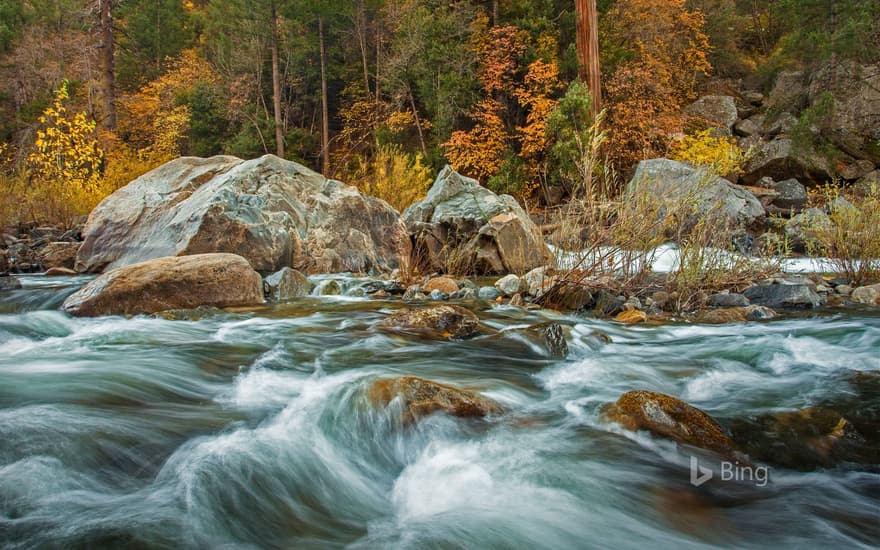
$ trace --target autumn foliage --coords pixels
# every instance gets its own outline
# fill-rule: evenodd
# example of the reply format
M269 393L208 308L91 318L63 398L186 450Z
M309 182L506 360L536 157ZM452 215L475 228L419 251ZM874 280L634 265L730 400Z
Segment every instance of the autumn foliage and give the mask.
M557 92L562 87L557 58L558 47L555 38L546 34L533 41L528 32L513 26L495 26L475 34L474 46L479 62L479 80L482 86L483 96L469 116L474 124L469 130L456 130L444 145L446 156L454 168L486 183L493 179L508 178L502 191L518 191L525 196L538 187L542 163L548 147L546 127L547 118L555 106ZM529 61L526 57L527 51L533 51L534 58ZM505 170L518 170L517 174L504 174Z
M608 124L611 129L608 145L609 155L619 169L625 169L641 159L665 155L672 135L683 130L685 121L681 113L682 107L696 98L698 77L707 73L711 68L708 60L709 40L703 29L705 21L702 13L688 10L685 0L619 0L609 14L609 41L622 51L619 55L625 60L615 71L606 85L609 112Z

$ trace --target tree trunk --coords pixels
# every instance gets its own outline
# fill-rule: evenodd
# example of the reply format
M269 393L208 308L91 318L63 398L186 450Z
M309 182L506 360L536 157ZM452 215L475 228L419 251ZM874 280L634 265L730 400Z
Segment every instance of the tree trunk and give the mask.
M365 92L369 95L371 89L369 79L368 54L368 44L367 39L368 27L364 0L358 0L358 5L356 19L357 34L360 48L363 73L365 88Z
M599 61L598 32L598 15L596 7L596 0L575 0L575 8L577 21L576 38L576 47L578 55L579 73L581 80L587 84L592 96L592 113L594 118L601 109L602 104L601 91L601 79Z
M329 158L329 120L328 101L325 46L324 33L323 17L319 15L318 20L321 85L322 109L322 171L325 176L329 176L329 169L330 165Z
M101 93L103 105L103 110L101 123L104 128L111 131L115 130L117 121L115 101L115 77L113 23L111 8L111 0L100 0L100 25L101 43L100 47Z
M279 62L279 49L278 20L275 2L271 2L271 23L272 27L271 38L271 57L273 88L273 104L275 131L276 153L278 157L284 158L284 140L282 120L281 101L281 92Z

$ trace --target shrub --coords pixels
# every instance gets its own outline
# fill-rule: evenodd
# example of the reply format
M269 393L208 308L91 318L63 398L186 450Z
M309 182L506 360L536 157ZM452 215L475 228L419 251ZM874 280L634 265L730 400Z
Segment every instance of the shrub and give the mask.
M818 243L818 252L830 258L831 265L857 285L880 279L880 215L880 190L872 188L865 197L859 199L845 200L836 188L827 187L830 224L817 224L809 229Z
M722 175L729 175L739 173L746 160L746 155L733 138L711 136L711 130L703 130L695 133L673 143L670 149L669 158L689 163L696 166L705 166L715 173Z
M401 212L413 203L423 198L432 182L431 169L425 165L422 155L418 153L406 153L400 147L392 145L383 145L378 148L375 156L370 161L360 156L352 173L348 175L348 181L367 194L382 199Z

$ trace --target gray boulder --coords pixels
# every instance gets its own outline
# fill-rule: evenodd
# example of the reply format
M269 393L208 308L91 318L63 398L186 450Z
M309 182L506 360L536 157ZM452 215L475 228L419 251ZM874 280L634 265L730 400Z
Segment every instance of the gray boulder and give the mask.
M687 107L685 108L685 112L693 116L701 118L709 122L718 130L721 135L728 136L732 135L732 129L737 120L738 112L734 98L730 96L714 95L702 97Z
M96 272L159 257L214 252L232 252L246 258L257 271L267 273L288 266L310 273L351 271L356 272L389 271L398 266L410 253L409 237L398 213L384 201L363 195L355 188L327 178L294 162L267 155L249 162L225 155L205 159L188 157L176 159L140 177L106 198L90 215L83 232L84 241L77 255L77 270Z
M772 308L816 308L821 306L823 301L819 294L808 284L771 284L754 286L745 290L743 294L749 299L752 304L766 306Z
M627 195L631 196L638 193L649 193L659 204L671 200L693 200L698 215L705 215L712 211L729 223L739 226L750 226L765 215L764 208L756 197L749 191L733 184L723 178L713 175L706 170L668 159L661 158L639 162L634 175L627 187Z
M766 99L765 105L770 109L777 111L799 111L806 104L808 92L805 82L805 76L803 72L799 71L782 71L777 76L773 88Z
M753 185L765 177L770 177L776 180L783 180L791 178L808 181L824 181L830 178L834 170L826 157L813 151L797 149L791 139L781 138L770 141L754 140L750 138L747 144L752 152L750 158L744 167L744 172L741 178L742 184Z
M513 273L522 274L531 269L552 263L554 259L543 239L541 232L512 196L497 195L473 179L462 176L447 166L440 173L425 199L410 206L403 214L408 230L414 235L417 249L415 255L425 257L429 269L448 272L484 274Z
M807 202L807 194L806 189L797 179L791 178L778 182L774 182L771 188L779 194L773 201L773 204L781 208L799 210L803 208Z

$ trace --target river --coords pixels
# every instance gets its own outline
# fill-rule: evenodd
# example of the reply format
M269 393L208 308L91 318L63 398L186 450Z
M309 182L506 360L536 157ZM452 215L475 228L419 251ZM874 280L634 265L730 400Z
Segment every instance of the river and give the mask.
M372 325L403 304L355 297L311 297L287 304L237 311L204 311L179 320L154 317L76 319L56 309L87 278L49 278L23 275L23 289L0 293L0 545L4 548L676 548L870 548L880 543L880 467L849 464L809 471L772 466L767 483L715 480L698 488L691 484L687 451L642 432L628 432L600 415L602 405L635 388L672 394L708 412L726 426L745 417L822 405L846 415L880 411L879 384L866 383L864 374L880 372L880 317L866 309L791 316L776 322L713 326L679 323L632 327L594 319L471 302L485 324L502 333L460 342L435 342L377 332ZM459 419L438 413L409 426L367 402L364 389L375 378L405 374L428 378L478 392L501 403L508 413L493 419ZM554 360L514 329L549 320L570 327L568 358ZM361 281L347 278L343 286L354 290ZM595 331L611 336L608 344Z

